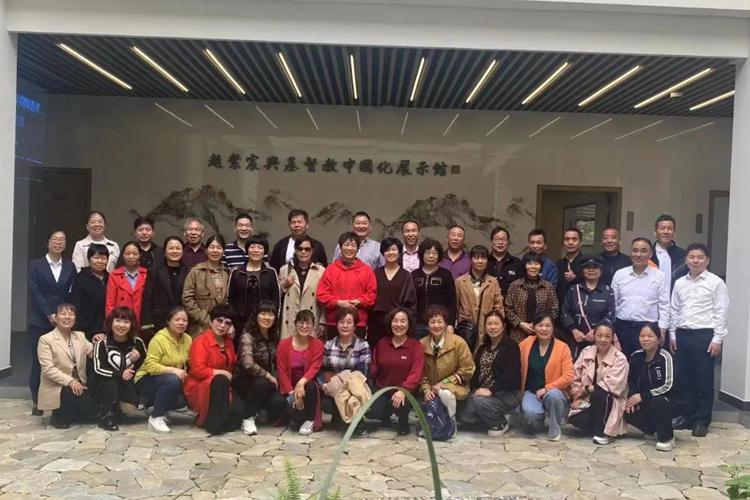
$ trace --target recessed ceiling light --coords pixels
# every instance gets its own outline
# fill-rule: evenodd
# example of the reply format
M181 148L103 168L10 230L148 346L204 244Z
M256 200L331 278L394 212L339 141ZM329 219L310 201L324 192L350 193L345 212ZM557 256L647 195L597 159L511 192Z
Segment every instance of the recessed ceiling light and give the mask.
M676 133L656 140L656 142L663 142L698 130L714 125L715 121L710 121L712 122L705 123L701 125Z
M298 84L282 52L278 52L278 57L283 69L286 76L298 98L302 98L302 94Z
M442 134L442 136L446 136L446 135L452 127L458 118L460 113L456 113L455 115L447 127Z
M693 106L688 109L692 111L698 110L720 101L727 99L735 95L735 91L732 90L703 102Z
M274 129L278 129L278 127L268 116L259 106L255 106L257 111L263 116L266 120Z
M640 65L636 65L624 73L608 83L599 89L579 103L577 107L582 107L592 102L617 86L623 83L644 68Z
M234 128L234 125L207 104L204 104L204 107L231 128Z
M659 120L639 128L618 137L614 138L615 141L618 141L636 134L663 123L664 120Z
M168 114L185 125L192 128L192 124L188 122L173 112L169 110L158 103L156 101L154 104L160 109Z
M417 91L421 86L421 81L424 74L424 70L426 62L426 58L422 57L419 64L415 78L413 83L412 90L410 96L410 102L414 102L416 98Z
M246 91L233 75L229 71L220 60L209 48L205 48L204 51L205 54L209 60L219 71L222 75L240 94L245 95Z
M521 105L526 105L530 103L548 87L564 74L571 66L569 62L565 62L559 67L546 79L530 94L522 101Z
M612 121L612 117L607 119L595 125L576 134L570 137L570 139L575 139L604 125Z
M305 107L306 111L316 130L319 131L319 128L317 123L313 116L313 115L308 107Z
M402 125L400 133L402 135L404 135L408 117L409 116L409 112L407 111L405 114Z
M562 118L562 116L558 116L531 134L530 133L529 138L533 138L533 137L552 125L558 121Z
M498 128L503 125L510 115L508 114L499 122L488 131L484 136L488 136L492 134Z
M132 46L131 48L139 57L153 68L174 85L178 88L184 92L188 93L189 89L181 82L142 50L136 46Z
M676 91L705 76L712 72L714 68L706 68L701 71L660 92L655 95L644 100L634 105L634 109L639 109L657 100L669 95L672 92Z
M358 100L357 84L356 75L355 63L355 59L353 54L349 54L349 62L351 81L353 97L354 101Z
M103 68L70 47L63 43L57 43L58 47L85 64L122 87L128 90L132 90L132 86L131 86L122 80Z
M498 60L493 59L488 66L467 97L465 103L468 104L471 102L479 91L484 85L489 78L492 73L496 68L498 64Z

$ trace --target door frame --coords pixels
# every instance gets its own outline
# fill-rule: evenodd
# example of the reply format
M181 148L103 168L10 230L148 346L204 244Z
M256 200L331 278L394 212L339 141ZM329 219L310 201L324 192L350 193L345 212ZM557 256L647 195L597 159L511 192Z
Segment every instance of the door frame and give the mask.
M619 230L620 226L622 211L622 187L608 186L590 186L568 185L555 185L537 184L537 191L536 208L535 223L536 227L540 227L543 210L543 200L545 192L576 191L574 192L608 193L615 194L617 198L612 208L612 215L610 224Z
M709 194L708 226L707 237L707 245L709 252L713 253L713 233L714 229L713 224L714 208L715 198L725 197L730 198L730 190L710 190Z

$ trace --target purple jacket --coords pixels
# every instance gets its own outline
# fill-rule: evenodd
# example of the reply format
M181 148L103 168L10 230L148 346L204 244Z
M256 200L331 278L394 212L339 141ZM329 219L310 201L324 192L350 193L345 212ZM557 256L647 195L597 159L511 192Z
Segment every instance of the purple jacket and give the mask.
M444 268L450 271L454 279L454 280L470 271L471 267L471 259L468 253L463 249L459 257L456 261L451 260L446 251L444 258L440 261L439 265Z

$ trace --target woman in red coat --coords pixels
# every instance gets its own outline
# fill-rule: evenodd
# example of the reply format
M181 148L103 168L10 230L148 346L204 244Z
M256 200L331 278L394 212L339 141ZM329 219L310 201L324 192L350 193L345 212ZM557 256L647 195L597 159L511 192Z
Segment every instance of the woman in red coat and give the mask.
M116 308L122 306L130 308L134 311L139 324L144 329L142 313L148 273L147 268L140 266L140 251L137 243L130 241L123 246L122 255L124 265L117 268L110 274L107 283L105 309L105 317L109 317L110 313Z
M233 392L230 384L236 360L232 337L234 333L232 322L234 315L230 307L223 305L217 305L212 308L209 314L211 327L192 342L189 353L189 365L188 374L184 382L184 393L189 406L197 413L196 426L205 428L210 434L215 435L239 428L242 418L242 402Z

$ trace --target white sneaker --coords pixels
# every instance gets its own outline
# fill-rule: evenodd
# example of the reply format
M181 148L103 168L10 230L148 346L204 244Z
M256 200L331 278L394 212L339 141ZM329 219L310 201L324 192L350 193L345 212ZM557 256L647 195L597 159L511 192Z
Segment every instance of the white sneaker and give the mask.
M547 438L548 440L553 442L557 442L561 440L562 433L561 432L554 436L548 436Z
M257 434L257 428L255 422L254 417L250 417L243 420L241 428L243 433L250 436Z
M594 436L593 439L593 443L599 445L607 445L611 443L611 438L605 435L603 436Z
M657 442L655 446L658 451L662 451L667 452L673 450L675 443L674 437L670 440L665 442Z
M304 436L310 435L313 433L313 429L314 425L313 421L308 420L303 423L300 427L298 433L301 435L306 435Z
M164 417L149 417L148 423L149 429L156 432L165 433L171 432L169 428Z

